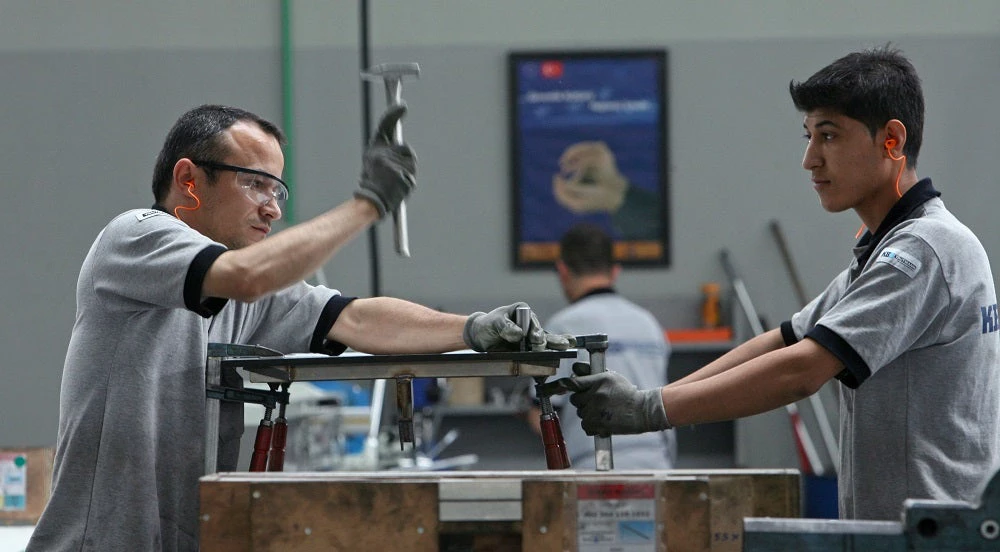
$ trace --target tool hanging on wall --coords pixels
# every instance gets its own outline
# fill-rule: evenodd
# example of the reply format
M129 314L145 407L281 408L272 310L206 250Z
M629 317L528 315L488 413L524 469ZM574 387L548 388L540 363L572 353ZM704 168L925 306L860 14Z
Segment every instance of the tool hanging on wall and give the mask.
M832 465L837 472L840 456L839 445L835 436L819 391L809 397L810 404L813 408L822 439L829 454ZM800 307L804 307L809 300L799 274L792 259L790 250L779 222L775 219L770 222L770 227L793 285Z
M796 447L803 470L806 474L823 475L825 471L823 464L819 457L812 439L802 419L797 405L793 402L785 406L790 418L794 434ZM729 253L727 249L723 248L720 253L721 262L742 309L747 318L754 336L762 335L765 331L755 308L751 301L743 280L736 272L729 258Z
M376 65L361 73L362 77L367 80L376 80L384 82L387 106L399 105L403 103L401 94L403 78L411 76L419 79L420 71L418 63L385 63ZM410 257L408 241L407 212L405 202L401 202L397 210L393 212L395 248L398 255L405 257ZM393 139L396 144L403 144L401 121L397 121L393 135Z

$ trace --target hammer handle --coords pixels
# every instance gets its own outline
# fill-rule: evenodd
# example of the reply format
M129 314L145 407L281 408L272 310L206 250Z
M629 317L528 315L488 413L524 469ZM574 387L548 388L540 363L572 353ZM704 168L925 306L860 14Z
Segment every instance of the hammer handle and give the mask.
M408 230L406 206L405 202L401 202L397 210L393 212L394 242L396 253L403 257L410 257L408 241ZM394 79L385 79L386 100L388 105L394 105L402 103L401 92L401 77ZM402 126L401 121L397 121L393 134L394 142L398 145L403 144Z

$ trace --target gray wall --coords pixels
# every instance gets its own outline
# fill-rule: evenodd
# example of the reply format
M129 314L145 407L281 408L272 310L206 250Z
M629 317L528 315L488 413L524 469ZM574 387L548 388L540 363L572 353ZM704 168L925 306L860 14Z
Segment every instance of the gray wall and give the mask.
M700 282L725 280L717 259L720 248L730 249L760 312L773 324L787 317L797 305L766 224L780 219L808 291L816 294L846 262L859 221L852 213L824 214L799 163L802 155L801 118L788 100L787 85L850 51L892 40L910 56L924 80L928 111L919 174L934 177L951 209L979 234L992 258L1000 255L1000 226L989 207L1000 199L992 171L1000 145L1000 111L994 105L1000 74L1000 2L909 1L816 3L792 1L720 2L487 1L372 0L372 62L418 61L424 76L403 89L411 109L405 134L420 154L420 186L409 203L411 260L394 257L388 224L379 228L384 293L464 313L519 299L528 300L544 318L563 303L554 276L548 272L513 272L509 265L509 203L505 52L534 48L657 47L668 49L671 231L674 264L668 268L633 270L622 276L620 291L650 305L666 327L693 323ZM122 6L113 0L52 4L0 0L0 114L0 177L6 205L0 274L0 347L6 351L0 372L0 446L50 445L55 440L62 361L74 317L76 271L97 232L116 212L151 204L150 173L165 132L181 112L199 103L231 103L282 120L278 4L218 0ZM294 14L294 195L296 220L304 220L348 198L357 176L361 131L356 5L346 2L297 2ZM331 285L351 294L368 295L370 274L366 238L342 250L323 270ZM380 88L373 93L376 112L383 106Z

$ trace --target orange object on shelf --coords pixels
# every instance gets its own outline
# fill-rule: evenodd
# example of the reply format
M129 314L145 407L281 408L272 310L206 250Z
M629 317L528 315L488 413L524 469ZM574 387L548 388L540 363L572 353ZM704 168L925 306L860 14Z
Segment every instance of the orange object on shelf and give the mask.
M679 343L684 342L688 343L707 342L723 342L732 340L732 331L730 327L720 327L718 328L687 328L669 329L665 330L665 335L668 340L673 343Z

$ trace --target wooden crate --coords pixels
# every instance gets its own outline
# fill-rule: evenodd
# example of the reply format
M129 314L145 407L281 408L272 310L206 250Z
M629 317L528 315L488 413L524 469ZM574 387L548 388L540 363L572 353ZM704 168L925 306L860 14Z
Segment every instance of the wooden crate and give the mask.
M0 448L0 525L32 525L36 524L50 497L54 456L54 448L31 447L27 448Z
M742 549L742 521L744 517L798 517L800 513L799 476L796 470L670 470L666 471L543 471L513 472L227 473L210 475L201 479L201 550L205 552L238 550L271 551L435 551L439 550L540 551L611 550L615 544L633 546L627 550L738 551Z

